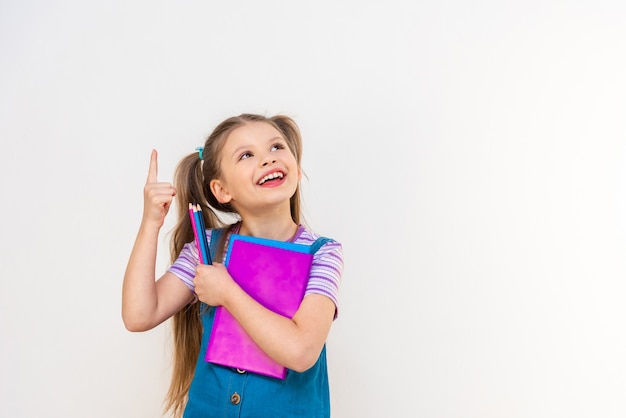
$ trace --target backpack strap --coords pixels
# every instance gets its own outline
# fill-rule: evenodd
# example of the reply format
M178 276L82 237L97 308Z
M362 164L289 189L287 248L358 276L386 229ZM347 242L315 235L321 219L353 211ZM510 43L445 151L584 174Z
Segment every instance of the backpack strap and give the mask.
M320 237L311 245L310 250L310 254L314 254L324 245L329 242L335 241L333 239L325 237Z

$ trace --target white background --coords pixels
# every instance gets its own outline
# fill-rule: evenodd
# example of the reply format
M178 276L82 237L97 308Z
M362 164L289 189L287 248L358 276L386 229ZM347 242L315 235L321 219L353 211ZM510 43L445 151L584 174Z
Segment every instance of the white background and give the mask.
M226 117L244 112L285 113L295 118L304 134L305 215L313 229L343 242L346 261L339 316L328 340L333 418L408 417L449 418L488 417L626 417L626 260L626 8L622 1L318 1L309 3L282 1L0 1L0 235L0 417L157 417L169 381L169 325L139 335L125 331L120 316L122 275L141 217L143 188L152 147L160 151L160 179L170 181L175 164ZM163 235L158 269L166 269L172 213Z

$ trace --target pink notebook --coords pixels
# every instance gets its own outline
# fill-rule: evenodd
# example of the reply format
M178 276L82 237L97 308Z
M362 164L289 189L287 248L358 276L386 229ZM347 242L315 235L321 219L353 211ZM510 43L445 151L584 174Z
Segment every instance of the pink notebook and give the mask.
M295 314L303 298L308 281L312 260L309 246L287 242L277 241L233 234L230 238L228 251L225 264L233 279L251 296L265 307L277 313L290 318ZM224 307L217 307L205 359L205 361L281 379L286 377L286 368L273 360L258 347L229 312Z

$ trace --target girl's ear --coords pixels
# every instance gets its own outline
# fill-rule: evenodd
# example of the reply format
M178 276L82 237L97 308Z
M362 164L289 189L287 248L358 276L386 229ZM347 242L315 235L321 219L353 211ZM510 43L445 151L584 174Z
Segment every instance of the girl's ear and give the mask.
M211 180L209 185L211 191L219 203L226 204L231 201L232 197L228 191L224 186L224 184L219 180L215 179Z

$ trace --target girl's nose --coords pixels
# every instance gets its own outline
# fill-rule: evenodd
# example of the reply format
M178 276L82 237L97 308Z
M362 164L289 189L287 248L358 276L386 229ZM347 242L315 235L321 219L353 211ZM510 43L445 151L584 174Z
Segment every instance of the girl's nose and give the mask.
M262 162L262 166L264 166L264 167L275 163L276 161L275 159L270 156L271 157L266 157Z

